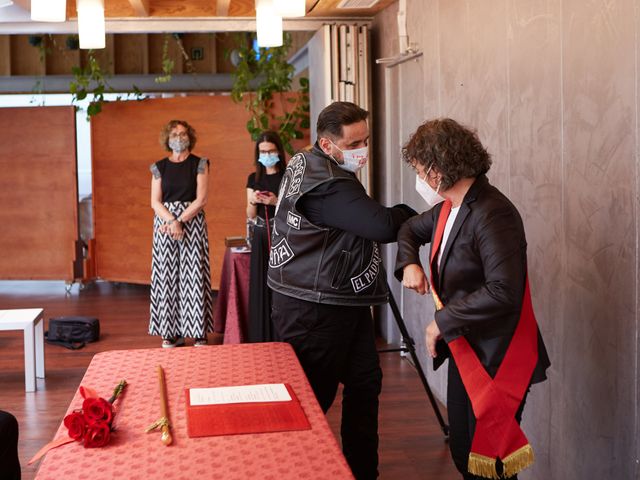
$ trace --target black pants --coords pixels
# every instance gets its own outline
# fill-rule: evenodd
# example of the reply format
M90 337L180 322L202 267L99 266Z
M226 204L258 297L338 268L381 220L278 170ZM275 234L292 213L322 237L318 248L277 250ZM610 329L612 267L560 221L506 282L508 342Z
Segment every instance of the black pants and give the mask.
M14 416L7 412L0 410L0 480L18 480L22 477L18 455L18 423Z
M248 340L250 343L275 341L275 338L271 318L271 291L267 285L267 275L269 254L268 237L267 228L255 226L251 245L250 277L249 292L249 307Z
M450 432L449 444L452 457L457 468L461 473L464 480L484 480L484 478L468 473L468 458L470 451L476 423L472 408L471 402L464 387L460 374L454 360L450 357L449 361L447 395L447 404ZM516 414L516 421L520 424L528 390ZM500 476L502 472L502 464L498 460L497 471ZM517 476L505 477L509 480L517 480Z
M325 413L334 402L339 382L344 385L343 394L341 432L343 452L354 475L358 480L378 478L378 399L381 389L382 375L376 345L370 307L352 307L320 304L296 299L273 292L272 305L272 318L278 338L292 345L312 387L322 409Z

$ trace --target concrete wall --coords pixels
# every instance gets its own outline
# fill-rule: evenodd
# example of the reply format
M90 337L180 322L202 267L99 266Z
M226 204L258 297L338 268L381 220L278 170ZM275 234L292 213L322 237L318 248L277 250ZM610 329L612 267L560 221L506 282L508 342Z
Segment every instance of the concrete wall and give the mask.
M476 128L494 160L489 179L511 198L521 212L527 233L530 282L538 320L552 360L549 381L532 388L523 423L537 455L536 465L523 474L522 479L639 479L638 354L638 214L638 100L640 28L640 0L408 0L408 34L425 55L391 70L374 65L374 125L379 197L386 205L402 201L423 209L414 188L415 175L400 161L399 148L420 123L432 117L449 116ZM432 372L424 350L423 328L433 317L432 301L411 292L402 292L396 280L390 280L406 321L416 341L430 380L440 399L446 395L444 372ZM396 3L376 16L372 32L373 58L397 54ZM398 338L388 311L384 313L383 331L391 338ZM395 247L385 249L386 263L392 269Z

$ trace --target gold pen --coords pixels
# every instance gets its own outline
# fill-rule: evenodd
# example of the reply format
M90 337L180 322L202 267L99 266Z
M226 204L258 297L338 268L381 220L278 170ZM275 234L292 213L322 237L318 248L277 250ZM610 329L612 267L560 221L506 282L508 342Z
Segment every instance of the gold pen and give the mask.
M162 366L158 365L157 367L161 409L161 417L146 429L146 433L159 428L161 429L161 440L163 444L167 446L172 443L172 438L170 428L168 409L168 405L164 372Z

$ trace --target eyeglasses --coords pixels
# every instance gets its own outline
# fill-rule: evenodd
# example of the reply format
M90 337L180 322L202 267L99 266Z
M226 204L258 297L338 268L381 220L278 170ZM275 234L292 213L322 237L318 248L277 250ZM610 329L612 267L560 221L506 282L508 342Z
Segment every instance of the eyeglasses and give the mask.
M169 134L169 138L188 137L188 133L186 132L173 132Z

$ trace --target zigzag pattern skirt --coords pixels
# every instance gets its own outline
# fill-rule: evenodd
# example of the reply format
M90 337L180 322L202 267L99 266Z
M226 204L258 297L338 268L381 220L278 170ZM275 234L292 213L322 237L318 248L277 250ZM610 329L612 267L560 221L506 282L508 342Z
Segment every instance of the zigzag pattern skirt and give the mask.
M185 337L192 338L205 338L207 332L213 332L213 319L212 296L210 284L210 270L208 236L204 212L200 211L194 218L184 224L184 239L175 241L169 236L158 231L165 222L156 215L154 219L154 230L153 239L149 334L162 336L164 338ZM165 202L164 206L177 218L188 206L190 202Z

